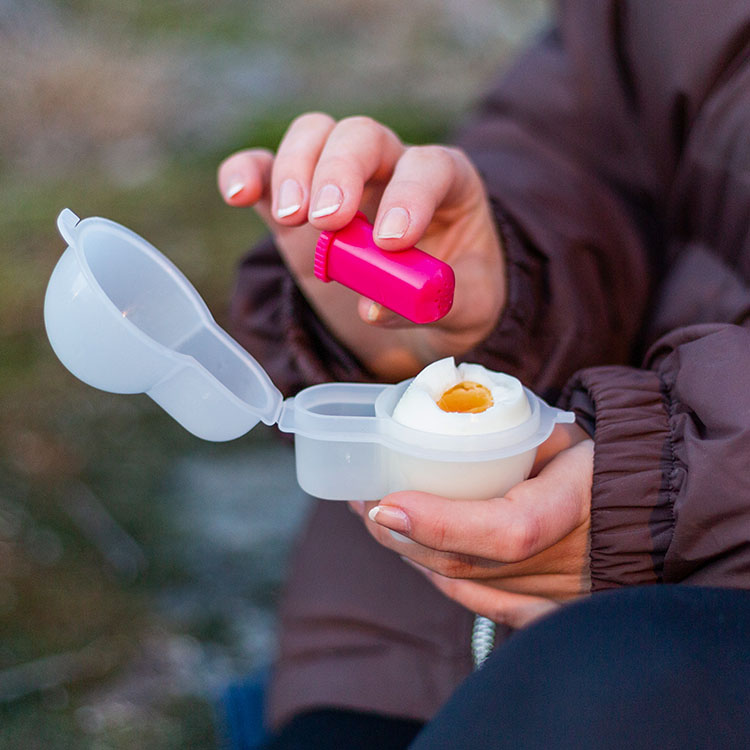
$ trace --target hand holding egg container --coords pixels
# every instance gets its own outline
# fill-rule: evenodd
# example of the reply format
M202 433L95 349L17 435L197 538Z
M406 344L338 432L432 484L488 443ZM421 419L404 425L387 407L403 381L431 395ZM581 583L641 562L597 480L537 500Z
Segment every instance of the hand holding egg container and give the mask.
M257 361L215 323L205 303L182 273L152 245L119 224L99 218L81 220L66 208L57 221L68 246L50 278L45 299L45 323L50 341L61 362L81 380L101 389L120 393L146 393L189 431L202 438L217 441L236 439L261 421L295 435L297 478L302 489L319 498L337 500L376 500L393 491L411 489L437 493L448 497L481 499L499 495L528 476L538 447L550 434L556 422L573 422L573 415L551 407L510 376L465 363L456 368L451 357L429 365L413 380L394 385L333 383L309 387L286 401Z

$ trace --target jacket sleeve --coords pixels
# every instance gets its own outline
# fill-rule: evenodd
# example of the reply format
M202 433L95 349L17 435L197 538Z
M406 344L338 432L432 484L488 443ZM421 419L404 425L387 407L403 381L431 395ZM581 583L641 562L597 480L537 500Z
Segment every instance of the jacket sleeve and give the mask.
M495 211L505 250L508 274L508 305L496 329L468 358L509 371L540 392L550 395L576 370L587 365L631 361L638 334L658 274L651 216L659 186L628 101L628 75L614 55L621 33L614 21L620 4L611 2L580 2L563 4L555 25L506 73L458 140L480 170Z
M595 454L591 525L591 556L592 590L651 583L683 583L750 588L750 390L746 374L750 371L750 328L731 324L703 324L680 329L665 336L649 353L648 368L637 369L620 366L590 368L575 375L563 396L584 419L595 421Z
M681 123L681 149L657 164L660 173L673 174L667 192L664 231L665 274L651 304L646 336L654 341L640 369L618 366L588 368L577 374L566 389L565 403L577 410L581 423L594 426L595 450L591 543L592 584L594 589L659 582L750 587L750 391L747 374L750 366L750 145L750 7L721 2L722 16L707 18L708 3L687 2L675 9L678 22L683 8L692 12L694 26L683 19L686 49L673 62L681 73L673 80L692 83L701 96L672 99L675 123ZM643 97L648 109L666 108L667 97L660 102ZM703 22L702 44L697 52L698 22ZM658 14L671 3L647 5ZM660 30L669 39L670 22L666 19ZM637 12L629 20L632 24L644 23ZM641 50L637 60L648 59L648 50ZM657 75L654 90L660 91Z

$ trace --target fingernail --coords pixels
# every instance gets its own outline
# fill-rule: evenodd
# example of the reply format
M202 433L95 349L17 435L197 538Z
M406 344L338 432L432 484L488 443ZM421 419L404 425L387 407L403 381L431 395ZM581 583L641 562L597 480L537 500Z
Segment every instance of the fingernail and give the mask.
M383 239L397 239L404 236L409 226L410 218L408 211L400 207L395 207L388 210L381 220L377 233L378 238Z
M293 214L300 209L303 197L302 190L298 182L292 179L285 179L282 183L279 189L278 196L278 205L276 214L278 218L284 218Z
M245 186L243 182L238 178L233 178L224 193L224 198L229 201L243 190Z
M408 517L403 510L390 506L382 506L378 505L371 509L368 515L370 520L394 531L408 534L410 530L410 522Z
M343 201L343 192L335 185L331 184L327 184L318 192L311 215L310 213L311 218L319 218L333 214L339 209Z
M367 320L371 322L377 321L380 315L382 308L380 304L372 301L367 311Z

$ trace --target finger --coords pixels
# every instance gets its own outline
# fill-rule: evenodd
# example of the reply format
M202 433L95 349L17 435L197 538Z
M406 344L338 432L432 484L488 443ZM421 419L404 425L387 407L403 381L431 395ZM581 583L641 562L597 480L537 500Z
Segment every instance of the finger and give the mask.
M463 152L457 149L436 145L426 145L407 148L396 165L393 175L383 193L375 221L374 238L380 247L391 250L403 249L417 243L422 237L430 224L437 209L444 206L465 208L468 204L483 195L480 179L475 169Z
M501 240L495 231L485 189L477 170L462 150L441 146L414 146L405 151L382 195L374 223L374 240L385 250L398 250L417 245L430 250L452 266L455 276L454 304L450 312L432 328L442 351L451 350L451 337L465 341L466 331L475 331L479 341L494 327L504 304L506 283ZM383 318L382 327L405 327L401 321ZM479 234L486 240L477 244L466 239ZM428 244L433 237L441 237L437 246Z
M473 612L488 618L497 623L509 626L515 629L522 627L543 616L559 608L559 604L546 598L526 595L491 588L481 583L460 579L450 579L416 565L412 565L418 570L449 598L457 602Z
M557 424L549 438L538 447L533 468L531 473L532 477L539 473L546 464L559 453L584 440L589 439L589 435L577 424Z
M410 560L448 578L486 581L497 587L522 593L531 593L553 598L566 598L587 589L589 585L584 579L588 571L588 523L584 523L558 542L538 553L517 562L503 562L478 556L444 551L425 546L404 535L371 523L363 516L367 530L378 542Z
M275 220L283 225L295 226L306 222L310 197L310 187L317 162L328 138L335 126L335 120L325 113L311 112L300 116L291 123L279 145L273 167L271 183L272 211Z
M578 444L554 458L537 477L521 483L508 492L505 497L481 501L454 500L419 492L401 492L387 496L368 513L370 521L404 535L424 546L435 550L509 563L524 560L556 543L585 522L588 517L593 469L593 443L589 440Z
M498 588L525 593L536 594L555 599L564 599L588 590L590 586L589 551L589 523L582 524L558 542L538 553L518 562L506 563L481 557L432 549L416 542L409 538L371 523L365 527L380 543L412 561L448 578L480 580L485 581Z
M486 586L511 593L515 593L532 596L537 596L560 602L574 598L579 596L587 590L582 584L582 577L580 572L571 571L567 573L561 573L534 575L518 576L488 580L479 580L471 579Z
M271 152L265 149L249 149L234 153L225 159L219 166L217 173L217 181L219 190L225 201L231 206L250 206L269 199L270 177L273 160Z
M360 207L366 183L373 181L380 182L389 178L404 148L397 136L387 127L367 117L351 117L340 121L330 133L316 165L311 188L310 222L320 229L337 229L349 222Z

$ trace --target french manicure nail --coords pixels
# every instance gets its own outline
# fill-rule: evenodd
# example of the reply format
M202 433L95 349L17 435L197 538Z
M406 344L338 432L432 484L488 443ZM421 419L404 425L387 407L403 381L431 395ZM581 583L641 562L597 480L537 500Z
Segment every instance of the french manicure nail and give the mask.
M225 200L230 200L240 193L245 187L244 183L240 179L234 178L230 183L224 193Z
M401 509L390 506L381 506L379 505L374 507L369 511L368 516L370 520L391 530L402 533L408 534L410 530L410 522L406 513Z
M317 195L313 209L310 214L311 218L319 218L333 214L339 209L343 201L343 194L338 186L332 184L328 184L321 188Z
M278 196L277 218L284 218L293 214L300 209L302 202L302 190L298 182L292 179L285 179L282 183L279 189Z
M378 238L383 239L397 239L404 236L408 228L410 221L410 217L408 211L401 207L393 207L386 212L381 221L377 233Z

